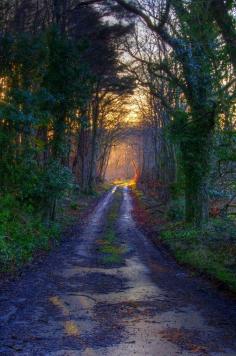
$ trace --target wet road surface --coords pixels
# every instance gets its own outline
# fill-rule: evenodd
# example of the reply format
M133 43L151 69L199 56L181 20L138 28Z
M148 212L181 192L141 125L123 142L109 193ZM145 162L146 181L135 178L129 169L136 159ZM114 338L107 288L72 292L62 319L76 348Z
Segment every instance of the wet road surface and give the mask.
M159 250L138 230L132 217L132 202L128 188L123 188L119 213L113 226L116 233L117 242L122 248L122 259L115 263L105 263L98 248L98 243L104 236L106 224L106 217L121 192L121 188L115 188L103 197L94 210L85 221L83 226L79 225L72 228L68 238L42 262L25 272L18 280L3 284L0 296L0 355L11 355L109 355L116 356L120 355L161 356L187 355L236 356L236 303L218 292L212 285L198 277L192 277L190 272L178 266L163 249Z

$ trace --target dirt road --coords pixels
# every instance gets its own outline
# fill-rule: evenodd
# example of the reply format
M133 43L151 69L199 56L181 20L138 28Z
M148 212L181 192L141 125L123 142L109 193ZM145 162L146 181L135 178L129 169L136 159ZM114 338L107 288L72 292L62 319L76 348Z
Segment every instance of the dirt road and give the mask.
M180 267L163 250L159 250L138 230L131 215L132 203L128 188L115 188L103 197L94 210L82 225L74 226L60 247L50 253L48 257L31 268L15 281L3 284L0 296L0 355L7 355L108 355L115 356L121 355L160 356L189 355L236 356L236 302L220 294L213 286ZM107 217L113 205L118 202L120 206L113 225L116 249L120 253L119 260L104 259L104 252L100 248L106 229Z

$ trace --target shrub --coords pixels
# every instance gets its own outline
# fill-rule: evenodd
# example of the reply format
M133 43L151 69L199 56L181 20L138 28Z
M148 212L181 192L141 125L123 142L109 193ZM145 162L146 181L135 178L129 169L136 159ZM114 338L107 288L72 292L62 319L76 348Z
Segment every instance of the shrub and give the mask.
M36 214L31 206L22 206L13 195L8 194L0 197L0 271L11 270L31 260L36 250L43 249L48 249L50 246L50 240L53 238L57 238L59 234L58 226L54 224L49 227L44 225L39 215Z

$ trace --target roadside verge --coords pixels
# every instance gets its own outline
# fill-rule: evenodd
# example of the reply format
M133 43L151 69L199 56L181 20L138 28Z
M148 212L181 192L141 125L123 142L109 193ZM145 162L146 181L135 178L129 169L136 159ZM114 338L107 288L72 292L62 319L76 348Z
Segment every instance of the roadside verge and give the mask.
M200 230L195 228L180 221L176 222L171 221L166 217L167 215L164 211L154 206L152 200L139 189L132 187L131 193L133 201L133 216L137 224L149 237L158 248L165 248L175 258L177 262L190 268L194 274L203 275L212 281L220 290L228 290L236 294L236 226L234 222L230 220L216 219L211 219L209 223Z

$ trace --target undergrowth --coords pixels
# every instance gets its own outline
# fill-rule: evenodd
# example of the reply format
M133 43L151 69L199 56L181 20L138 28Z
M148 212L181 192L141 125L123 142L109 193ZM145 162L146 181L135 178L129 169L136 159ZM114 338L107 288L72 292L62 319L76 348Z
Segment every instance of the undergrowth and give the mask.
M169 225L167 229L161 233L160 237L170 248L179 262L190 265L199 271L204 273L216 280L228 286L231 290L236 292L236 228L234 223L230 220L213 219L200 230L188 225L175 224Z
M49 226L45 225L39 215L36 214L30 206L23 206L13 196L9 194L4 196L0 197L0 272L13 271L23 264L30 261L33 257L34 253L39 250L49 250L52 239L57 239L59 235L59 227L55 222Z
M62 231L68 227L80 221L82 215L92 204L96 200L106 191L110 188L107 186L100 185L98 188L96 195L90 196L84 195L79 192L75 192L74 195L65 199L63 204L57 210L57 220L46 224L41 214L28 204L24 204L17 199L11 194L0 195L0 273L11 272L15 271L26 263L30 262L40 251L48 251L59 241Z
M68 227L77 223L84 211L87 211L103 194L111 189L112 185L107 183L97 185L96 190L93 194L84 193L81 191L76 189L72 194L65 199L58 213L58 218L64 228Z
M209 222L201 229L186 224L181 220L182 214L178 212L177 206L175 201L174 211L178 213L173 214L173 204L161 214L158 204L153 204L152 199L137 188L133 192L135 205L134 210L134 214L136 219L145 230L150 230L152 238L157 241L162 241L169 248L171 252L179 262L194 268L194 270L207 275L214 280L226 286L232 291L236 292L236 227L235 222L229 218L225 219L219 218L211 218ZM181 212L183 207L178 205Z

